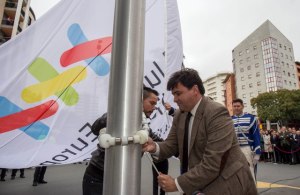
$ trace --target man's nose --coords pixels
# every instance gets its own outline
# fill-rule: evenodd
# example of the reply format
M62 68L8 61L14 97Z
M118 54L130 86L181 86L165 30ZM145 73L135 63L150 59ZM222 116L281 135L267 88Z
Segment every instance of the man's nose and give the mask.
M175 95L174 98L174 102L177 103L178 99Z

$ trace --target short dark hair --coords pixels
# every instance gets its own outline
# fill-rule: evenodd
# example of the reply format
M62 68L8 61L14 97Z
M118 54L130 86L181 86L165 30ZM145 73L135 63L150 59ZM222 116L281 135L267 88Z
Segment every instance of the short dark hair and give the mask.
M235 103L241 103L242 106L243 104L243 100L238 98L236 100L235 98L232 102L232 104Z
M143 99L147 99L145 98L149 97L149 94L152 93L156 95L157 96L159 96L159 93L155 90L151 88L147 87L144 86L143 89Z
M176 87L178 83L182 83L181 84L189 89L190 89L195 85L197 85L200 93L202 95L206 94L205 93L205 89L203 85L203 83L197 71L193 69L187 68L185 68L172 74L167 84L167 90L171 90L175 87Z

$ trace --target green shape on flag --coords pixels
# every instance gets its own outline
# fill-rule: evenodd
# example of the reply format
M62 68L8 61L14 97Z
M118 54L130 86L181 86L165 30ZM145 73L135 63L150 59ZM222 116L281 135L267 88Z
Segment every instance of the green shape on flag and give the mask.
M38 81L43 82L54 78L60 74L44 59L42 58L36 58L33 62L28 68L28 70ZM60 91L55 93L55 95L59 97L66 105L71 106L75 105L78 101L79 100L79 96L75 89L72 87L70 86L64 90Z

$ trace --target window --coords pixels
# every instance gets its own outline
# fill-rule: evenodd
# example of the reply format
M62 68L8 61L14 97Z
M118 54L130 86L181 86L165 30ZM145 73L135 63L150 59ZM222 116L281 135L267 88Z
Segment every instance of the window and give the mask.
M243 51L239 52L239 56L240 56L244 53L242 52Z
M286 75L286 73L287 72L283 71L283 74Z
M253 97L253 92L250 92L249 96L250 94L250 97Z
M246 49L246 53L249 53L249 49Z
M290 55L290 60L293 61L293 57L291 56Z
M279 47L282 48L282 44L279 44Z
M285 57L286 55L286 59L289 59L288 55L286 53Z
M244 68L240 68L240 72L244 72Z
M253 86L253 84L251 83L249 83L249 88L252 88Z
M294 83L294 87L296 87L296 83Z
M252 77L252 75L250 73L248 76L248 79L251 79Z
M289 83L290 87L292 84L290 80Z
M288 74L289 78L291 76L289 71Z
M261 86L261 82L259 80L257 83L257 86Z
M244 81L244 76L242 76L241 79L241 81Z
M253 50L256 50L257 48L256 44L254 47L253 45Z
M257 69L259 67L259 63L256 63L255 66Z
M256 77L260 77L260 72L257 72L256 75Z
M247 66L247 70L251 70L251 66Z
M256 55L258 54L254 55L254 59L258 59L258 55Z
M243 94L242 97L245 98L246 98L246 94Z
M284 80L284 82L287 86L287 80Z
M285 51L287 49L285 45L284 48Z
M292 52L291 48L289 48L289 51Z

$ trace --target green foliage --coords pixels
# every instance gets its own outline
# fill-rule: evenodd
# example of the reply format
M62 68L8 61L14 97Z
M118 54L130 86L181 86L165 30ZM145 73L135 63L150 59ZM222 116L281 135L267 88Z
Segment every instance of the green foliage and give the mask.
M255 98L251 99L251 103L252 107L257 108L257 113L260 118L264 121L268 120L272 122L275 122L280 121L284 124L299 122L300 122L300 90L279 90L275 92L269 92L263 93L259 95Z

